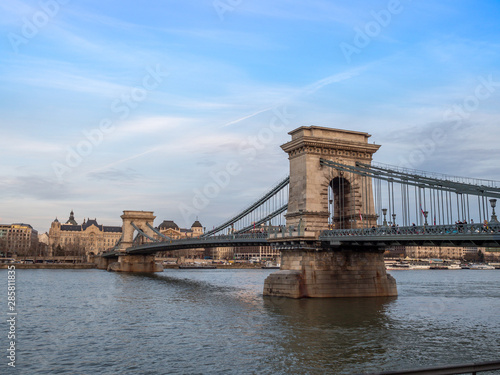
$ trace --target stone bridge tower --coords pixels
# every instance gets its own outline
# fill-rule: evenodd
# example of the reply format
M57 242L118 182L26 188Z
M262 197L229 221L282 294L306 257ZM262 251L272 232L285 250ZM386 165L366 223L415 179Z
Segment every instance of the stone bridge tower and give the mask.
M149 236L154 237L155 234L147 224L154 225L154 221L155 217L152 211L135 211L125 210L121 216L123 222L122 227L122 238L120 248L121 251L125 251L125 250L133 245L134 236L135 228L131 224L133 223L140 229Z
M287 226L300 227L268 240L281 251L281 270L271 274L265 279L263 295L295 298L308 297L379 297L397 296L396 282L386 271L383 256L384 248L379 246L344 245L321 241L319 235L322 230L328 229L330 225L336 228L348 228L370 227L376 224L376 219L371 179L348 172L342 172L330 167L320 165L320 159L331 161L353 166L359 161L371 165L372 156L381 146L368 143L369 134L358 132L311 126L299 128L290 132L292 140L281 147L288 153L290 162L290 179L288 211L286 216Z
M102 265L98 268L105 268L109 271L126 272L159 272L163 271L163 266L155 261L155 255L131 255L126 253L126 250L133 245L135 229L132 225L133 224L147 235L154 237L154 231L147 224L153 225L155 217L152 211L133 211L125 210L121 216L123 221L122 228L122 239L116 256L112 258L101 258Z
M302 218L302 225L309 231L317 232L331 228L347 228L370 227L376 224L371 179L367 179L355 174L339 171L329 167L320 165L320 158L340 163L354 166L357 161L370 164L374 153L378 150L380 146L368 143L368 139L371 135L367 133L314 126L297 128L289 133L292 137L291 141L281 146L284 151L288 153L290 162L290 180L288 212L286 216L287 224L296 227Z

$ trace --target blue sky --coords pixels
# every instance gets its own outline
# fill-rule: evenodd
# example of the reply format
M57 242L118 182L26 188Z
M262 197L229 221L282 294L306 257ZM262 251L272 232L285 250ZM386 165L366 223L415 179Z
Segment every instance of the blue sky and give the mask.
M0 157L1 223L27 222L43 233L55 217L66 220L72 208L78 222L89 216L107 225L119 225L122 210L153 210L158 220L172 219L182 226L190 226L197 217L208 229L245 207L288 173L288 159L279 146L289 140L288 131L307 124L369 132L373 141L383 146L373 159L378 162L450 174L499 180L500 96L500 1L408 1L256 0L84 1L53 0L31 1L3 0L0 4L0 28L2 57L0 61ZM207 188L210 196L200 203L197 196Z

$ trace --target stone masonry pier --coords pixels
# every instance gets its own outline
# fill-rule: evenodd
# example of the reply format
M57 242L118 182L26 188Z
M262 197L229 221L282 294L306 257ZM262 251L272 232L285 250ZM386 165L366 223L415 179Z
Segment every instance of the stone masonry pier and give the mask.
M163 266L155 261L155 255L127 254L126 250L134 245L135 226L152 238L154 234L150 227L153 224L155 217L152 211L137 211L125 210L121 216L123 221L122 228L122 237L117 250L114 256L106 257L99 257L96 262L99 269L105 269L109 271L122 272L145 272L150 273L163 271Z
M323 250L310 250L299 249L282 251L282 261L281 270L269 275L265 280L263 294L269 296L278 296L294 298L313 297L364 297L387 296L397 296L397 291L395 279L386 273L386 269L383 259L383 251L378 249L372 251L353 249Z
M163 271L163 266L160 264L155 262L155 254L151 255L121 255L118 257L118 261L109 264L107 268L108 271L125 272L145 272L150 273Z

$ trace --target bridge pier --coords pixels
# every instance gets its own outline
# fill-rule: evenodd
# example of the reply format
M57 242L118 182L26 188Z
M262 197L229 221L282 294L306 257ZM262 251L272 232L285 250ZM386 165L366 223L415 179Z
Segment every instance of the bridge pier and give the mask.
M117 261L119 259L116 257L111 257L95 256L94 259L95 264L96 262L97 268L98 269L103 270L107 270L109 265L110 264Z
M107 268L108 271L123 272L133 272L146 273L162 272L164 267L160 264L155 262L155 255L133 255L125 254L123 255L119 255L117 260L109 264Z
M282 250L281 261L281 270L271 274L265 280L263 294L267 296L277 296L293 298L316 297L366 297L397 296L396 280L391 276L387 274L383 258L383 251L377 248L360 250L355 248L315 249L300 249Z

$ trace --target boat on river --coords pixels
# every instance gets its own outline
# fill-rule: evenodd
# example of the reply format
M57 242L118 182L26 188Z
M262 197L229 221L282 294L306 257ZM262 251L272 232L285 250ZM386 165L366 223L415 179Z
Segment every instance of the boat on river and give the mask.
M190 264L183 264L179 265L179 269L216 269L216 266L214 265L208 265L202 264L192 263Z
M450 268L447 266L438 264L434 264L430 266L429 269L434 270L447 270Z
M495 268L496 267L485 264L474 264L470 266L471 271L472 270L494 270Z
M280 269L280 265L281 264L269 261L268 261L260 268L265 269Z
M410 269L410 264L406 262L402 261L404 262L395 262L391 264L389 264L387 268L390 269L394 270L403 269Z

